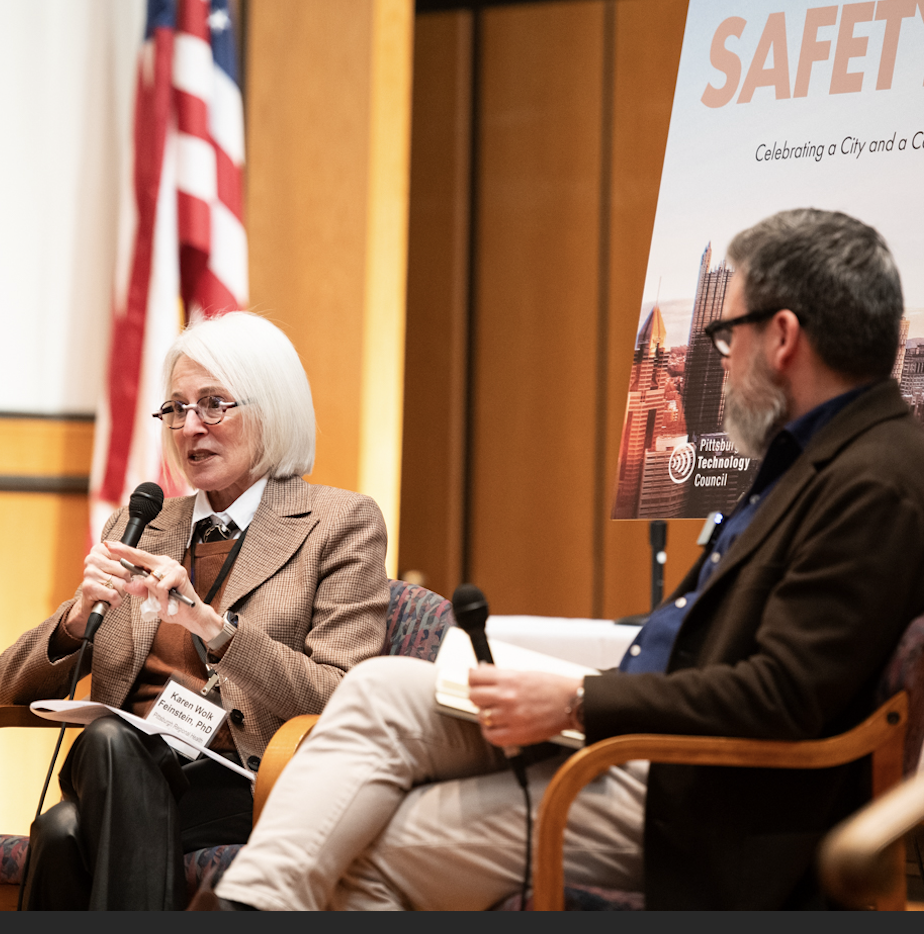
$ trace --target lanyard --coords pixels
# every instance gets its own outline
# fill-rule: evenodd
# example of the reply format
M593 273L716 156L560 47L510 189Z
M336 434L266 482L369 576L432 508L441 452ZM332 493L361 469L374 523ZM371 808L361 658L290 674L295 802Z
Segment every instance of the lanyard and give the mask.
M249 525L241 533L225 560L216 578L203 602L210 605L216 594L229 573L240 550L247 532ZM217 682L217 676L209 666L207 659L207 651L203 640L197 635L193 634L192 639L197 653L210 676L209 680ZM194 588L195 562L195 554L196 544L194 540L190 546L190 578Z

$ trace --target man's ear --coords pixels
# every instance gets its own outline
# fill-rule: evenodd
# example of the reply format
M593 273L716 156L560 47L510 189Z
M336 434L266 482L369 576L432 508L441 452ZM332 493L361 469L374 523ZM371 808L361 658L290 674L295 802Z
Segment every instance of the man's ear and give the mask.
M793 311L784 309L777 312L769 323L765 337L771 366L780 373L786 373L791 367L801 343L805 339L799 320Z

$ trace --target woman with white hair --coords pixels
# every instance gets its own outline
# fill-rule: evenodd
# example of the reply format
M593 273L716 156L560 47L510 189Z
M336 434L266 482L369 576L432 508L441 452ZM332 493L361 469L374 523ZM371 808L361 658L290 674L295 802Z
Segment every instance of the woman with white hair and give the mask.
M110 607L92 645L92 699L145 718L163 691L181 686L216 704L214 718L222 721L209 748L253 773L274 730L294 715L320 711L348 668L382 650L389 590L384 567L386 532L380 510L369 497L304 482L314 460L315 421L309 384L294 347L278 328L256 315L240 312L195 322L177 338L165 361L166 401L154 416L162 420L166 462L198 490L195 496L167 499L134 548L120 542L129 518L124 508L114 515L86 559L83 581L75 596L0 656L0 703L21 703L66 694L90 614L101 601ZM158 736L148 736L114 715L93 722L78 736L59 774L64 799L33 823L25 905L31 909L181 910L185 903L183 853L215 844L246 842L252 820L252 782L208 758L184 760Z

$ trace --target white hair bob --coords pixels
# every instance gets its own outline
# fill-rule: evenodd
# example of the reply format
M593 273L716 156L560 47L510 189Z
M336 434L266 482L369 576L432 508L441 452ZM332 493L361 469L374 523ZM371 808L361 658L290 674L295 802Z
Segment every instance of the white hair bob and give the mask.
M173 371L179 358L185 356L207 370L238 401L247 403L236 410L244 420L245 435L251 442L254 474L281 478L309 474L314 464L316 423L310 386L298 354L288 337L275 325L261 316L247 312L233 312L213 318L196 317L176 339L167 354L164 365L165 399L171 395ZM185 473L173 439L174 432L165 425L163 450L169 469Z

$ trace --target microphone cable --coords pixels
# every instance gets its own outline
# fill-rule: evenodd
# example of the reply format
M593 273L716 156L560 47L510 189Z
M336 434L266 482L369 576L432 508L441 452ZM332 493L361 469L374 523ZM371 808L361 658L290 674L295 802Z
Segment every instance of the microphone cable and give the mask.
M463 583L456 588L451 601L456 623L470 638L475 656L479 663L495 665L485 632L485 627L489 612L487 601L482 591L475 585ZM524 794L526 810L526 845L524 874L521 889L519 910L525 911L531 874L532 856L532 826L531 797L526 769L527 761L522 751L517 746L503 750L512 771Z
M61 725L48 769L41 792L34 818L33 823L40 817L46 796L67 728L71 725L65 721ZM80 673L86 647L89 641L86 631L81 641L78 658L67 699L73 701L80 678ZM22 911L27 878L31 860L32 850L30 845L26 851L17 900L17 911Z
M524 764L520 762L520 769L514 768L514 773L524 793L526 813L525 833L526 839L524 876L522 881L519 910L523 911L527 910L527 899L531 877L532 851L532 835L533 825L531 809L531 798L528 781Z

